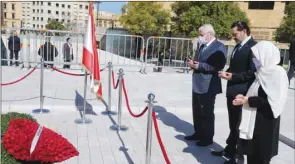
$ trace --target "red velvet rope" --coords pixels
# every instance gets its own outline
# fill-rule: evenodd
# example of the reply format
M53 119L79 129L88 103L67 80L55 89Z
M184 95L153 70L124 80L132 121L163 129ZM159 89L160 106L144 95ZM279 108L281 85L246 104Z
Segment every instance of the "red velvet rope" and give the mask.
M158 141L163 155L166 162L166 164L171 164L170 160L169 159L163 143L161 138L158 126L156 116L156 114L153 110L152 114L154 125L154 127Z
M63 74L74 76L85 76L85 74L81 74L71 73L60 70L55 67L49 67L52 68L54 70ZM104 70L105 69L101 69L100 72Z
M36 67L34 67L30 72L21 78L12 82L6 83L1 83L1 86L11 85L21 81L28 77L28 76L36 70Z
M114 72L112 70L112 78L113 88L116 89L117 89L119 82L119 81L118 79L116 84L115 86L115 81Z
M123 90L126 102L127 108L130 114L134 117L140 117L145 114L148 109L148 107L144 107L146 108L139 114L134 114L130 108L128 97L127 92L125 86L124 79L122 79L122 82Z

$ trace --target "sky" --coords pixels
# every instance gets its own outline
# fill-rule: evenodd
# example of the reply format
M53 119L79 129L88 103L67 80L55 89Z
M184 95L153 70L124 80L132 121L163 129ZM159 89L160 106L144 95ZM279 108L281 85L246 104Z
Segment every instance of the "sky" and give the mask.
M104 2L102 1L99 5L99 10L102 11L106 11L116 14L121 14L121 9L124 4L126 4L126 2Z

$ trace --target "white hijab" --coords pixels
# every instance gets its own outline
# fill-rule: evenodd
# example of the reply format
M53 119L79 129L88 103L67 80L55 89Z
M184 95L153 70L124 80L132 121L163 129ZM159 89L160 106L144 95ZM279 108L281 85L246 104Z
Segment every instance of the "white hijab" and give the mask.
M286 72L282 67L277 65L280 61L280 54L279 50L275 45L270 42L266 41L261 41L251 48L253 53L256 58L260 63L260 67L255 74L256 78L255 80L249 89L247 93L248 97L254 96L258 96L258 90L260 85L265 92L273 114L274 118L278 118L281 114L284 108L287 99L288 87L289 84ZM256 114L257 108L250 108L248 104L244 104L242 111L242 117L240 127L239 126L240 132L240 138L248 140L252 140L255 124Z

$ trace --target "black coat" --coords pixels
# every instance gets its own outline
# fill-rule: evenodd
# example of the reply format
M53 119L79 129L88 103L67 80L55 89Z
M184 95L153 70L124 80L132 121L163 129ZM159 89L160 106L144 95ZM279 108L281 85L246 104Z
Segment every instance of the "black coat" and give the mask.
M259 87L258 93L258 97L249 97L248 102L250 107L256 107L257 111L254 131L252 140L242 140L242 148L244 153L248 155L252 155L256 157L258 156L261 159L265 159L269 160L270 159L274 156L278 154L279 131L280 125L280 117L276 118L274 118L270 105L267 99L267 96L262 87Z
M47 42L39 48L38 53L42 58L43 56L44 61L54 61L54 55L55 57L58 56L58 52L55 46L50 43L51 42Z
M291 40L290 44L289 53L289 59L293 65L294 63L295 65L295 38L294 36Z
M21 42L19 37L17 36L10 36L8 40L8 47L10 51L20 51L21 46Z
M252 60L253 57L251 47L255 45L257 42L252 38L247 42L246 42L234 56L233 59L231 56L230 65L227 71L233 74L232 79L228 81L227 86L227 90L226 95L231 97L235 97L236 95L241 94L245 95L246 94L248 89L251 85L253 82L255 78L255 74L254 73L256 70L255 66Z

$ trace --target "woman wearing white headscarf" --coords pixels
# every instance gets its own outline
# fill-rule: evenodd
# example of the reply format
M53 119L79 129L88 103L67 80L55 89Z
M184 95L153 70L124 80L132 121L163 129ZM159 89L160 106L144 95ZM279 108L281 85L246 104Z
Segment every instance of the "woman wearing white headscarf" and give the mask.
M279 131L280 123L280 116L284 108L285 103L287 99L288 85L288 78L286 72L282 67L277 65L280 61L280 53L278 48L270 42L266 41L261 41L251 48L253 53L253 61L257 70L255 80L249 89L246 96L241 95L237 95L235 100L233 101L233 105L243 105L242 115L240 127L240 138L242 139L241 144L242 151L247 155L248 164L269 164L272 157L278 154Z

